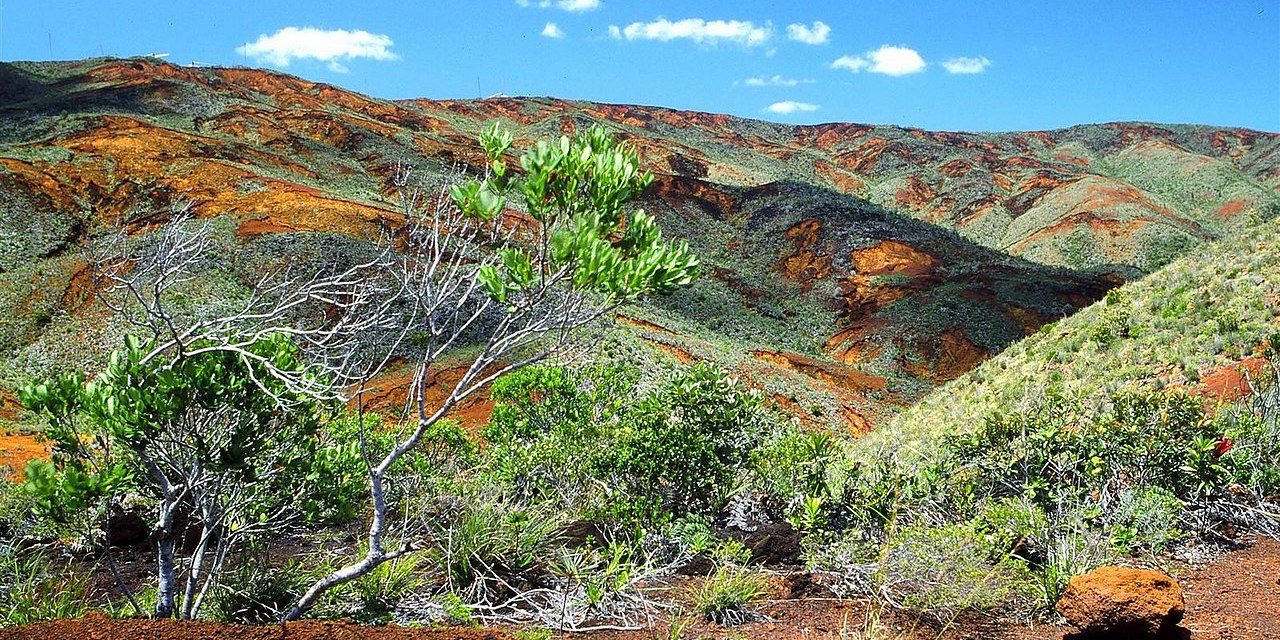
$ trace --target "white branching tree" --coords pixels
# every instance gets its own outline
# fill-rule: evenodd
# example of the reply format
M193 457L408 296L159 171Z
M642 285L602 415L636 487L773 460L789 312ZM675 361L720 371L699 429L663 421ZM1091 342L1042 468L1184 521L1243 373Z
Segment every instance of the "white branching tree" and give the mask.
M114 502L136 490L155 499L151 533L157 547L156 617L195 617L232 548L250 537L282 529L298 514L289 500L321 423L321 408L379 365L364 352L364 337L383 333L399 294L381 275L390 263L387 253L358 264L315 266L304 276L292 262L258 275L240 299L193 306L188 288L209 277L217 261L209 222L193 219L187 207L180 207L157 229L145 234L123 226L92 244L87 256L101 300L132 332L101 375L91 381L74 372L23 389L24 405L49 416L47 434L55 444L54 464L34 467L33 481L53 518L61 508ZM188 557L178 560L174 552L196 530Z
M572 332L638 296L666 292L691 282L698 264L685 245L665 243L652 216L623 209L653 178L639 170L637 157L600 129L538 145L521 156L522 177L505 164L512 136L494 127L481 136L487 159L482 180L448 179L434 192L413 191L408 171L398 173L406 227L386 236L382 252L358 264L284 264L247 283L238 300L210 301L189 290L215 270L218 257L210 226L180 207L158 230L122 229L96 246L89 259L103 301L133 332L102 374L90 381L76 372L25 388L25 406L47 414L55 463L31 468L31 478L48 511L99 504L138 490L154 498L153 537L158 548L156 617L195 617L231 548L248 536L281 528L294 512L287 503L329 402L345 400L395 358L414 360L410 419L388 452L364 450L370 490L370 520L364 555L315 581L284 617L293 620L311 608L321 595L425 544L407 527L392 532L389 474L460 403L506 372L552 357L567 346ZM471 363L442 396L429 401L428 385L442 357L464 351ZM175 559L177 547L193 527L200 530L187 558ZM519 214L506 208L510 199L520 200Z
M394 280L405 295L400 311L401 341L412 343L416 365L409 392L412 416L400 439L379 459L370 459L371 515L364 555L318 579L284 617L294 620L311 608L326 591L368 573L381 564L423 547L425 541L406 530L393 531L387 494L387 478L399 461L422 444L425 436L461 402L507 372L553 357L567 347L573 331L597 320L628 300L688 285L699 264L686 245L665 242L653 218L642 211L625 212L623 207L650 184L653 176L639 170L637 156L599 128L552 142L542 141L521 156L523 175L517 178L504 160L512 142L511 134L494 127L480 135L487 158L484 178L447 184L428 194L410 193L407 174L398 177L408 228ZM432 402L427 399L429 377L443 356L464 345L474 355L462 375ZM511 199L519 201L521 213L511 215L506 206Z

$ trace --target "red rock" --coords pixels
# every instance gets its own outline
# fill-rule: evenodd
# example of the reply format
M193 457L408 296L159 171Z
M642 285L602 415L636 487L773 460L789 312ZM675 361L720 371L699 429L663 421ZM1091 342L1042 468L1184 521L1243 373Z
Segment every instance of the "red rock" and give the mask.
M1111 637L1152 636L1169 631L1182 620L1185 608L1182 590L1175 579L1156 571L1117 567L1104 567L1071 579L1056 608L1071 624L1088 633L1098 634L1104 633Z

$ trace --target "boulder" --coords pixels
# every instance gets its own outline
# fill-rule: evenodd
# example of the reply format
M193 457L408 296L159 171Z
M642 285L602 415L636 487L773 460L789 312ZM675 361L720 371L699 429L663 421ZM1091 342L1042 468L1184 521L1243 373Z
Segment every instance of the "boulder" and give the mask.
M1182 620L1185 608L1182 590L1175 579L1157 571L1117 567L1103 567L1071 579L1056 608L1070 623L1088 634L1104 634L1117 637L1154 636L1169 632Z

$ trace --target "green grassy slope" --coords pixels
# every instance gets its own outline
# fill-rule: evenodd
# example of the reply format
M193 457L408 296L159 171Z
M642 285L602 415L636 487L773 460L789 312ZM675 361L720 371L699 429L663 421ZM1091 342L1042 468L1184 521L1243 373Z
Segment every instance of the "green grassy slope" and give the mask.
M869 445L893 441L925 451L942 435L967 431L994 413L1025 408L1052 392L1079 398L1100 407L1114 392L1131 388L1194 387L1202 377L1251 355L1280 325L1280 222L1270 221L1199 249L1143 279L1116 289L1103 300L1060 322L1049 325L964 376L938 389L876 433Z

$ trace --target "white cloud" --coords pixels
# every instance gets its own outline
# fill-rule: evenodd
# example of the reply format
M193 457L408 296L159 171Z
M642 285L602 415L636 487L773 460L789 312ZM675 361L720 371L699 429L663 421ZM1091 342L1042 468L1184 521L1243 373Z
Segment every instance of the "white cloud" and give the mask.
M817 45L824 44L828 42L831 30L830 26L820 21L814 21L811 26L800 23L795 23L787 25L787 35L789 39L810 45Z
M884 45L877 49L866 53L861 56L854 56L844 55L832 62L831 69L845 69L855 73L865 70L870 72L896 76L906 75L916 73L924 70L926 66L925 60L915 50L905 47Z
M553 22L547 22L540 34L543 36L550 38L563 38L565 34L561 28Z
M855 73L859 72L868 66L869 62L864 58L860 56L854 56L844 55L832 62L831 69L845 69Z
M946 71L953 74L976 74L984 72L991 64L991 61L985 57L980 56L978 57L956 57L946 60L942 64Z
M554 2L551 0L541 0L535 3L531 0L516 0L516 4L521 7L536 7L542 9L546 9L554 7L565 11L574 12L584 12L598 9L601 5L600 0L558 0Z
M815 104L793 101L776 102L768 106L765 110L770 113L785 115L800 112L812 112L817 110L821 107Z
M776 74L769 77L757 76L734 82L735 86L741 85L752 87L777 86L786 87L793 87L802 83L806 84L810 84L815 81L811 79L802 79L789 78Z
M278 67L286 67L295 60L312 59L327 63L331 70L344 73L348 70L340 61L361 58L385 61L399 59L390 49L394 43L390 37L361 30L324 30L311 27L286 27L269 36L264 33L254 42L237 47L236 52L260 63Z
M721 42L734 42L746 47L753 47L765 44L772 36L772 24L767 22L761 27L749 21L725 20L706 20L695 18L672 21L662 18L649 22L634 22L622 28L612 24L609 28L610 36L616 39L637 40L656 40L666 42L678 39L688 39L700 44L717 44Z

